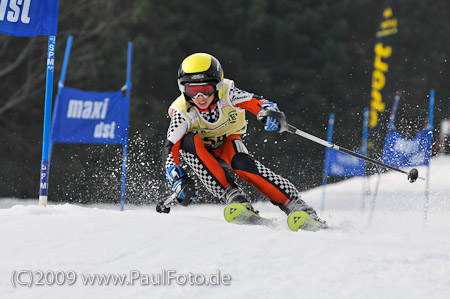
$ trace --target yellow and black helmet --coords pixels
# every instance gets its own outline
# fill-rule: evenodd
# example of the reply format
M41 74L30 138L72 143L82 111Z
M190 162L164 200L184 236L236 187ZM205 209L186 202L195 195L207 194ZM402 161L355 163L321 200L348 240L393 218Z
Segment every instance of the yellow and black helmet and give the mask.
M220 62L213 56L209 54L205 53L195 53L185 58L181 64L178 71L178 85L181 92L185 94L185 83L211 83L215 84L216 90L217 92L223 88L223 71Z

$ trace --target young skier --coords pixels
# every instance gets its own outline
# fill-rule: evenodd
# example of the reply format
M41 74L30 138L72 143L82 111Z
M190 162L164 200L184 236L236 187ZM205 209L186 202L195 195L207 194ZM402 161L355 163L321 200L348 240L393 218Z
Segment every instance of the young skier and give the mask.
M195 195L195 184L180 168L180 154L209 192L218 198L222 198L228 203L234 202L243 203L247 209L254 211L246 195L226 172L225 168L231 169L241 178L254 186L272 202L288 215L295 211L304 211L325 227L325 222L319 219L315 211L302 200L299 192L291 182L273 172L251 156L248 152L240 136L246 132L245 111L249 111L265 124L264 128L268 131L277 131L280 126L279 120L267 115L269 110L279 111L277 105L249 92L236 88L233 81L223 77L223 70L218 60L211 55L204 53L195 53L184 59L178 70L178 84L181 94L170 106L169 115L171 119L163 149L162 158L167 178L180 203L186 207Z

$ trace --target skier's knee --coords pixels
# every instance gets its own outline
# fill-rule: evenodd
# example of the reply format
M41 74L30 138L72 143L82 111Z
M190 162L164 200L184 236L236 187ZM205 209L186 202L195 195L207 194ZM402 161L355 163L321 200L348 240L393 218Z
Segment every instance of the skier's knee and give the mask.
M195 148L196 141L199 142L195 139L199 139L201 140L199 136L196 134L189 132L191 133L187 133L182 139L181 144L181 149L192 154L196 154L196 146Z
M231 167L236 170L240 170L255 174L258 174L258 172L255 161L254 160L251 156L245 153L238 153L236 154L235 154L231 161Z

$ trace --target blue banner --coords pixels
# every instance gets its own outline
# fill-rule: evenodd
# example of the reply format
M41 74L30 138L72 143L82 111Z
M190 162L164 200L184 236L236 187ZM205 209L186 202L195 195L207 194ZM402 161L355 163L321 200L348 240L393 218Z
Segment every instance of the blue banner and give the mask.
M108 92L92 92L84 91L72 88L64 87L56 99L54 111L54 115L52 120L51 137L52 142L67 143L117 144L126 144L128 136L129 102L128 98L122 96L122 91Z
M427 130L422 130L414 139L408 140L396 131L394 130L387 134L383 152L382 162L394 167L406 167L413 166L428 165L430 158L430 152L432 140L432 137Z
M58 12L59 0L0 0L0 33L18 36L31 37L39 35L56 36L57 32L58 16Z
M328 175L342 177L365 176L365 162L362 160L353 156L337 151L333 149L327 149L329 162L327 163L327 167L325 170ZM361 154L360 152L356 151L357 153Z

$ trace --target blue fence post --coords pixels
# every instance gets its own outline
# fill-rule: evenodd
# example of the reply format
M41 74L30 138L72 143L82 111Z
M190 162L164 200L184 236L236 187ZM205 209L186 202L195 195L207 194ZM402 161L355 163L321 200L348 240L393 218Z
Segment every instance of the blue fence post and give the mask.
M398 107L399 99L400 99L399 95L396 95L394 99L394 102L391 114L390 115L388 126L388 131L390 131L394 128L394 124L396 112Z
M60 95L61 91L64 86L65 82L65 79L69 62L71 49L73 38L72 36L68 36L64 57L63 64L61 72L60 79L58 83L58 89L57 93L56 98ZM52 138L50 138L49 145L49 160L51 160L52 151L53 147L53 142ZM50 137L52 133L53 132L50 132Z
M326 189L328 173L327 171L329 167L329 151L332 150L327 147L325 152L325 156L324 167L322 184L323 188L322 200L321 207L321 211L323 212L325 208L326 194ZM334 113L331 113L329 117L328 126L327 140L330 144L332 141L333 129L335 117Z
M50 127L51 123L52 103L52 98L54 70L55 52L56 36L49 36L48 41L47 64L46 78L45 99L44 118L42 152L40 178L39 201L39 206L47 206L48 192L49 154Z
M430 171L430 167L432 151L433 137L433 128L434 108L435 96L435 92L432 88L430 91L429 110L428 131L430 141L429 155L429 159L427 169L426 186L425 193L424 214L424 222L426 223L427 219L429 202L429 191Z
M60 94L62 88L64 87L67 70L70 57L71 48L72 44L73 38L72 36L68 36L66 46L65 52L61 74L60 79L58 83L58 91L57 95Z
M124 139L123 149L122 170L122 174L121 197L121 201L120 208L123 212L125 203L126 183L127 162L128 142L128 134L129 128L128 126L126 136ZM126 97L130 100L130 94L132 83L131 83L132 49L132 42L129 42L128 45L127 66L126 89Z
M369 108L365 107L367 108L364 108L363 121L363 131L362 150L362 154L367 157L368 145L368 137L369 117ZM366 191L367 177L365 173L365 176L363 180L363 186L362 197L361 206L362 212L365 208L366 204ZM365 161L365 166L366 166L367 163ZM367 167L365 167L365 172L366 170Z

